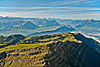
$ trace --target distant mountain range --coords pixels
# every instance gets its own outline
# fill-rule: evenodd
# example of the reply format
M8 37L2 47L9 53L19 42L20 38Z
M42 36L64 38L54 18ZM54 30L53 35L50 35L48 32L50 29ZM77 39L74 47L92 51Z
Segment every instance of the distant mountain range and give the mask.
M56 26L60 26L60 24L55 20L42 19L39 20L38 18L37 20L35 19L33 20L29 20L32 22L37 25L41 27L45 27Z
M8 30L13 29L35 29L41 27L49 27L56 26L60 26L60 24L55 20L48 20L44 19L46 20L42 19L38 19L32 18L33 19L29 18L11 18L3 17L5 18L0 18L0 30L1 30L7 29L6 30L10 29Z
M39 27L33 23L29 21L22 21L16 20L18 21L14 20L15 21L11 20L13 21L9 20L5 20L7 21L4 20L0 21L0 30L3 31L13 30L20 29L35 29Z
M59 33L70 32L75 31L74 27L73 29L70 25L66 26L62 26L54 30L41 32L38 32L27 35L30 36L37 36L46 35L50 35Z

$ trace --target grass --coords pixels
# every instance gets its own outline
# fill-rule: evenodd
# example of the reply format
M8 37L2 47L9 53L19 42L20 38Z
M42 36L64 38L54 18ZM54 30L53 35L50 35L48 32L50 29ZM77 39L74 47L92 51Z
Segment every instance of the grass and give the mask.
M44 57L47 53L48 55L49 46L48 48L46 44L45 44L43 45L42 45L44 50L40 53L39 54L26 56L27 55L23 56L12 56L6 57L6 63L4 67L8 67L9 64L10 64L10 66L9 67L43 67L45 63L42 64L30 65L30 63L34 63L32 62L37 63L45 61ZM30 61L30 57L37 57L35 59L31 59ZM17 61L12 63L11 64L9 63L12 61ZM24 53L28 52L32 52L30 51L27 51ZM41 50L42 50L42 49L41 48ZM37 51L37 50L36 49L36 51ZM40 61L40 59L41 59L41 60ZM19 60L21 61L18 61Z
M8 46L4 48L2 48L0 49L0 53L4 52L5 51L15 50L20 49L24 49L33 48L45 45L52 43L53 42L44 42L46 43L42 43L30 44L24 44L14 45Z
M71 42L81 43L83 42L74 38L76 37L72 36L69 36L65 38L62 42L70 41Z
M73 36L76 35L80 34L78 33L73 33L75 34L73 35L74 34L66 33L61 33L62 36L66 36L66 38L63 38L65 39L61 41L64 42L68 41L73 42L82 43L82 41L75 39L75 37Z
M23 40L27 40L31 39L31 37L27 37Z
M18 62L13 62L10 66L9 64L11 63L9 62L3 67L7 67L9 65L9 67L43 67L45 65L43 64L32 65L26 64L29 63L24 61L20 62L16 61Z
M65 33L61 33L59 34L63 36L64 37L73 35L68 32Z
M60 37L55 37L51 38L48 38L41 40L38 41L48 41L58 39Z
M4 45L5 44L0 44L0 45Z
M7 67L10 63L11 61L15 61L17 62L13 62L9 67L43 67L45 63L43 64L29 65L29 63L34 63L32 62L37 63L45 61L44 57L47 53L48 55L48 47L45 46L44 48L46 48L45 51L41 51L43 52L35 55L23 56L16 56L18 57L12 56L6 57L6 61L7 61L5 66L3 67ZM34 59L30 59L32 60L28 59L31 57L37 57ZM43 60L40 60L41 59ZM18 61L19 60L21 61ZM23 61L22 62L22 60L23 60Z
M74 35L78 35L80 33L74 33Z

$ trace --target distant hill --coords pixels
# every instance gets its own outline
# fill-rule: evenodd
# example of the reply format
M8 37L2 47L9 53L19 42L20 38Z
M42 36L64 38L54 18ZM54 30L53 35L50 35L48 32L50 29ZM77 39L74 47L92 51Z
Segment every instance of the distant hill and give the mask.
M60 32L64 33L62 32L68 32L75 31L75 29L69 25L65 26L65 25L61 27L55 30L55 31Z
M56 29L56 30L47 31L34 33L27 35L30 36L35 36L48 35L60 33L69 32L75 31L74 27L73 29L70 25L66 26L61 26L61 27Z
M47 27L54 26L60 26L60 24L55 20L49 20L51 21L47 21L43 23L44 24L40 26L43 26Z
M19 40L24 40L26 37L22 35L18 34L16 35L11 35L7 37L1 36L0 37L0 47L11 45L14 45L18 43L19 42L21 41Z
M30 21L37 25L41 27L49 27L56 26L60 26L60 24L55 20L46 19L42 19L36 18L37 19L33 18L35 19L28 19L28 21Z
M22 28L27 29L35 29L39 27L33 23L29 21L25 21L27 22L22 23Z

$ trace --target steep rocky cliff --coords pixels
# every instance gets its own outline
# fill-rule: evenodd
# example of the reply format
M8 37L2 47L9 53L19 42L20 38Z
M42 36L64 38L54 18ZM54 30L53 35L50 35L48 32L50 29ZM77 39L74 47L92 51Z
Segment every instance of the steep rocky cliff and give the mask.
M93 49L88 46L83 44L79 44L74 42L69 42L61 43L63 42L59 42L50 46L50 53L44 57L47 59L46 62L46 67L63 67L61 66L66 67L99 67L100 65L100 59L99 61L100 57L100 53L99 53Z

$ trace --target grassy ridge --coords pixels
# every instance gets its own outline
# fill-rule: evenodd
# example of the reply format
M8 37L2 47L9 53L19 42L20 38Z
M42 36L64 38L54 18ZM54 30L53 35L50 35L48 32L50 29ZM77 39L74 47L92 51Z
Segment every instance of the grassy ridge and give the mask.
M31 37L27 37L23 40L19 40L21 41L18 43L15 44L17 45L10 45L6 47L0 48L0 53L6 52L6 56L7 54L6 58L2 58L1 61L3 62L0 62L0 67L3 67L1 66L6 67L43 67L45 64L45 60L47 59L44 59L45 55L47 55L49 53L49 49L48 45L52 44L53 43L60 42L58 41L64 42L69 41L73 42L82 43L82 42L76 39L75 39L74 35L79 35L76 33L77 34L66 33L62 33L60 34L56 34L48 36L44 35L46 36Z

